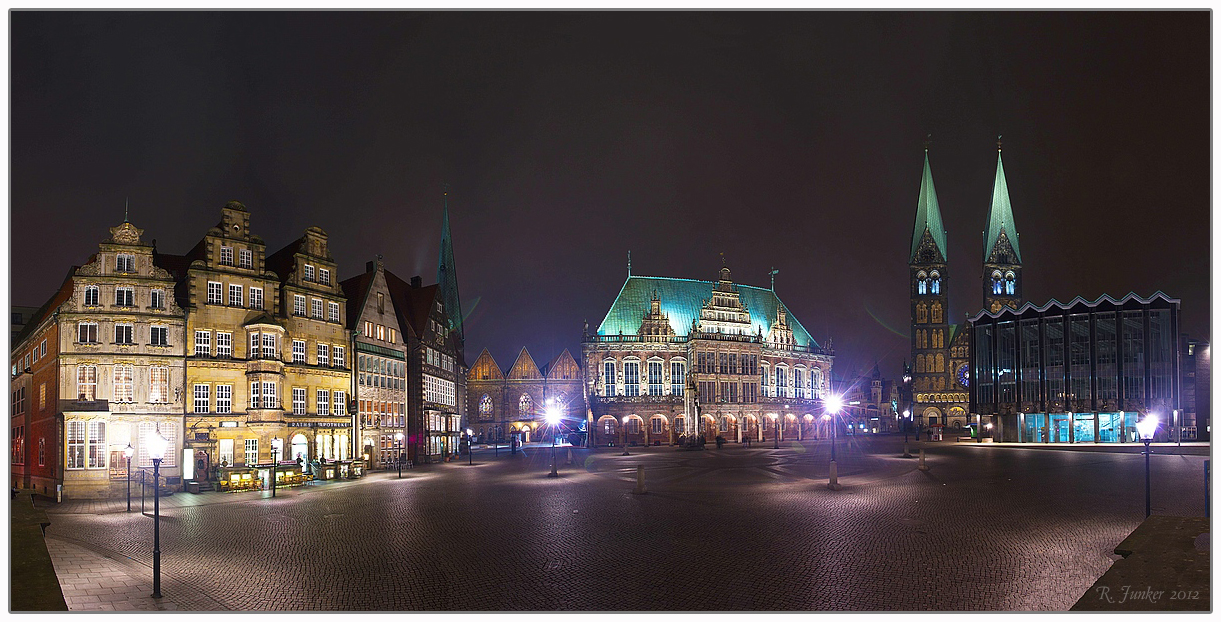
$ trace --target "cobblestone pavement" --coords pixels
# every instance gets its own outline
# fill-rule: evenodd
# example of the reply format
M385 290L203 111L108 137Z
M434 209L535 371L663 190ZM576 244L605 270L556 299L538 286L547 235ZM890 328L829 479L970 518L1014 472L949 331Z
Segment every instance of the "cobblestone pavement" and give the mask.
M930 471L917 471L917 460L900 458L902 438L842 439L837 454L842 492L826 489L829 447L826 441L687 451L672 448L576 450L572 467L560 450L560 478L548 478L550 450L530 448L515 455L476 452L475 463L433 465L346 482L294 488L271 500L265 493L173 495L162 506L161 539L164 601L179 609L303 610L1066 610L1110 567L1113 547L1143 520L1143 455L986 448L974 444L924 443ZM152 519L135 512L85 513L80 503L52 507L47 537L58 572L70 554L109 555L90 562L149 581ZM1153 455L1154 512L1175 515L1203 515L1203 456ZM59 573L67 595L77 596L92 577ZM647 494L633 495L636 465L645 465Z

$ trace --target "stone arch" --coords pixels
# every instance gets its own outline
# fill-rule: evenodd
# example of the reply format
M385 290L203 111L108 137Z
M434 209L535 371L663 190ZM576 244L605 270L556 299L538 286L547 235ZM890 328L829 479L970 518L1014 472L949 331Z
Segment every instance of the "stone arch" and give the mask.
M931 308L931 323L937 324L942 323L943 319L942 307L940 302L934 302Z
M943 353L937 353L935 357L935 372L941 372L945 371L945 361Z
M936 423L944 423L944 419L941 411L939 408L930 406L923 411L923 416L924 424L928 425Z
M924 303L919 303L916 308L916 322L921 324L928 322L928 306Z
M671 425L665 414L657 413L650 416L648 423L648 437L651 444L656 445L664 442L669 443Z

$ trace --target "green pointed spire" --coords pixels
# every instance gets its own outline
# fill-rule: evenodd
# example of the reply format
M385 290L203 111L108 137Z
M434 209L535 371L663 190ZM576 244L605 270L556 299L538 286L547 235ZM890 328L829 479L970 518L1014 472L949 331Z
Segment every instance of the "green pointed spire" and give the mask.
M941 253L943 259L948 257L947 251L946 234L943 226L926 147L923 174L921 184L910 256L909 262L915 262L920 243L926 230L930 232L932 239Z
M441 289L446 312L451 323L450 328L458 333L459 339L464 340L463 321L452 243L448 213L448 189L446 189L444 202L441 244L438 263L438 272L437 281Z
M1021 263L1018 235L1014 221L998 142L998 158L987 231L985 241L984 260L988 261L991 257L1002 231L1003 231L1011 246L1018 263Z

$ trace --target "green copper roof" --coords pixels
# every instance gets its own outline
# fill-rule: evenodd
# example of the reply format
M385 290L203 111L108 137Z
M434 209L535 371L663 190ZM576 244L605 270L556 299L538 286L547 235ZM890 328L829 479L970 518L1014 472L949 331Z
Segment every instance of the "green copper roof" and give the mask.
M918 202L918 206L909 261L914 262L920 242L926 228L930 231L932 238L937 245L943 257L948 259L946 237L946 233L943 226L926 149L923 173Z
M1019 264L1021 260L1017 231L1015 226L1000 153L998 149L998 158L991 207L988 222L987 235L985 239L984 260L987 261L991 256L1001 231L1003 228Z
M677 336L688 336L694 319L699 317L704 301L712 297L714 282L708 281L661 277L629 276L597 331L598 335L635 335L642 324L642 318L650 309L650 301L654 291L659 295L661 312L668 316L670 324ZM783 304L771 289L735 284L740 297L750 314L752 333L761 330L762 335L766 336L777 316L777 310ZM784 307L797 345L820 347L788 309Z

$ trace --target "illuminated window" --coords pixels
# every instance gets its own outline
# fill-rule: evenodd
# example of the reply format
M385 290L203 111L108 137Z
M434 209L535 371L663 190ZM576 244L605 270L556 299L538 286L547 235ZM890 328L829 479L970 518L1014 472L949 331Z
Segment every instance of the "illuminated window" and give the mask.
M264 307L263 289L261 288L250 287L249 290L249 305L251 309L263 309Z
M1008 295L1015 295L1015 283L1016 277L1014 272L1010 271L1005 274L1005 293Z
M134 344L134 327L130 324L115 324L115 344L128 345Z
M297 340L295 338L292 342L292 363L305 363L306 359L306 342L303 340Z
M134 306L134 289L130 287L116 287L115 304L117 306L129 307Z
M78 343L98 343L98 324L94 322L82 322L78 324Z
M116 268L118 272L130 273L135 272L134 263L134 255L128 254L118 254L116 257Z
M676 396L683 396L685 388L685 363L681 362L671 362L671 382L672 394Z
M85 288L84 295L84 305L89 306L99 306L99 288L96 286L89 286Z
M941 281L939 273L934 270L930 275L929 291L933 294L940 294L940 281Z
M334 391L333 400L333 409L332 414L336 416L341 416L346 414L346 395L344 391Z
M624 395L629 396L640 396L639 362L624 362L625 380L625 390Z
M316 299L311 299L311 316L314 318L319 319L323 318L323 300L314 298Z
M209 281L207 285L207 304L222 304L222 283L218 282L213 282Z
M330 390L319 389L316 393L316 402L317 408L316 413L321 415L330 412Z
M483 394L479 403L479 413L486 417L491 415L493 410L493 403L489 395Z
M134 401L134 385L133 381L134 369L132 365L126 364L114 365L114 382L113 397L114 401L124 403L129 403Z
M169 367L165 366L153 366L149 368L150 372L149 399L149 403L168 403L169 372Z
M336 302L328 302L328 320L332 322L340 322L340 305Z
M77 389L78 399L82 401L95 401L97 378L97 369L96 365L82 365L78 367Z
M221 265L232 266L233 264L233 247L227 246L222 246L220 250L220 258L219 262Z
M292 390L292 410L294 415L302 415L306 414L306 389L302 387L294 387Z
M304 295L294 294L294 315L303 316L306 314L306 300Z
M1002 276L999 271L994 271L991 276L992 288L992 293L995 295L999 295L1003 293L1003 285Z
M228 413L232 412L232 385L217 385L216 390L216 413ZM207 385L202 385L206 388Z
M639 434L641 431L640 419L633 416L628 418L628 420L626 423L626 430L628 434Z
M232 333L216 332L216 353L218 357L225 358L230 358L232 355ZM208 334L205 330L202 334L206 335Z
M252 255L252 251L248 249L241 249L239 252L239 267L246 268L253 268Z
M150 329L150 345L167 346L168 344L168 326L152 326Z
M193 387L193 413L206 413L209 411L210 401L209 397L210 391L210 385L204 384L195 384Z
M917 294L923 295L928 293L927 288L927 275L924 271L919 271L916 276L917 282Z
M244 459L246 465L254 465L258 463L258 439L245 439L245 446Z
M150 308L159 309L165 309L165 294L164 290L156 289L150 290Z
M322 284L330 284L330 269L320 268L319 271L319 279Z
M662 434L664 429L664 420L659 417L655 417L650 420L651 426L651 430L650 430L652 434Z
M532 400L529 394L523 393L519 399L519 417L523 419L532 417L533 413L532 404Z
M304 281L315 281L315 267L307 263L304 267Z
M325 366L329 365L329 344L318 343L316 349L317 365L321 366Z

